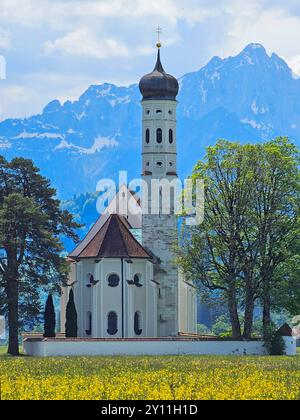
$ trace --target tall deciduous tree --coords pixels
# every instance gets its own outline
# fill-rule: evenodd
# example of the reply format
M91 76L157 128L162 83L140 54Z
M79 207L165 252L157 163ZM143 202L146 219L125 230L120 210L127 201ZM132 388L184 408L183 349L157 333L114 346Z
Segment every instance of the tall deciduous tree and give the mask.
M56 321L55 312L52 295L49 295L46 302L44 316L44 337L49 338L53 338L56 336L55 331Z
M76 338L78 334L77 317L77 313L75 304L74 299L74 294L72 288L69 295L69 299L67 304L66 313L66 323L65 327L66 335L67 338Z
M256 146L249 161L249 172L253 175L254 199L253 212L254 222L257 227L257 242L258 264L260 287L259 294L263 307L263 318L264 334L266 338L271 328L271 308L277 306L276 292L280 289L287 299L289 291L284 287L289 282L288 289L294 289L294 280L290 273L290 267L298 261L299 252L300 214L300 183L299 160L299 149L286 138L279 138Z
M226 298L234 337L239 339L242 335L248 339L252 333L255 302L259 300L263 308L264 335L270 329L272 308L277 309L279 304L292 307L288 303L287 293L290 288L295 291L300 287L300 280L291 273L291 266L299 261L299 229L300 185L298 149L285 138L279 138L273 141L255 145L243 145L220 140L215 147L208 148L206 159L197 165L192 176L193 179L205 179L205 220L201 226L185 227L177 252L179 265L190 278L200 282L211 291L218 291ZM243 332L237 309L244 309L244 325Z
M60 239L62 234L76 241L78 240L75 230L78 226L68 212L60 210L60 202L55 197L56 191L50 187L50 182L42 176L30 160L18 158L8 162L0 156L0 288L3 296L2 301L3 308L7 314L9 330L9 341L8 352L13 355L18 355L19 312L21 304L25 304L27 308L32 296L32 303L37 302L36 293L38 287L51 284L57 288L60 281L66 281L68 270L66 260L59 255L63 249Z

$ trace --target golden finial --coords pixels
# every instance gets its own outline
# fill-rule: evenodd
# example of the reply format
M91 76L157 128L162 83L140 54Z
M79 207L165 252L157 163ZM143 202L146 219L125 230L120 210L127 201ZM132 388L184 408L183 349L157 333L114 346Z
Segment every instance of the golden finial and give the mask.
M159 50L162 46L160 39L160 35L162 32L162 28L158 25L156 32L157 32L158 36L158 40L156 45Z

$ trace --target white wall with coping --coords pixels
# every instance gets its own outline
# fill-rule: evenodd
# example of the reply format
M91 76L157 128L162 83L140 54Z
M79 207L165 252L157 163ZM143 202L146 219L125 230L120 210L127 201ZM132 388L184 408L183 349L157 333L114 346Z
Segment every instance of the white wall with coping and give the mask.
M54 356L101 356L124 355L154 355L234 355L266 355L267 352L262 341L248 341L243 342L239 341L182 341L178 340L170 341L157 340L153 341L149 340L129 341L85 341L81 340L75 341L54 341L32 341L28 340L23 343L24 350L27 355L39 357Z

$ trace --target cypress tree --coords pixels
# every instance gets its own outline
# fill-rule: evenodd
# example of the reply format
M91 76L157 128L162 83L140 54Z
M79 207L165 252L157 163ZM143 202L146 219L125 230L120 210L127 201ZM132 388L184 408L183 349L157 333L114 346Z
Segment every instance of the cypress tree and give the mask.
M47 299L45 308L44 317L44 337L49 338L53 338L56 336L55 331L56 320L55 317L55 312L52 295L49 295Z
M72 288L69 295L69 298L66 310L66 325L65 323L66 337L69 338L76 338L78 333L77 318L77 313L74 300L74 294Z

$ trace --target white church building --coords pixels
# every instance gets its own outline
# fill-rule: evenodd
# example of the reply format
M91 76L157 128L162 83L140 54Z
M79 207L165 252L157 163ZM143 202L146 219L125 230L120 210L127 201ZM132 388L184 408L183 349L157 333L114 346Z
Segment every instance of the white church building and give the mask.
M174 212L174 203L169 214L150 214L143 214L140 199L135 193L122 186L116 196L83 240L68 257L71 267L69 287L63 288L61 302L61 331L65 331L65 314L69 290L73 288L78 319L78 337L87 338L144 338L175 337L182 333L197 334L197 292L193 284L186 281L175 264L172 246L178 235L178 221ZM142 97L143 120L142 155L142 178L150 186L153 179L167 179L171 181L177 179L177 148L176 119L177 97L179 86L176 79L164 71L160 57L160 44L158 44L158 58L153 72L143 77L139 84Z

